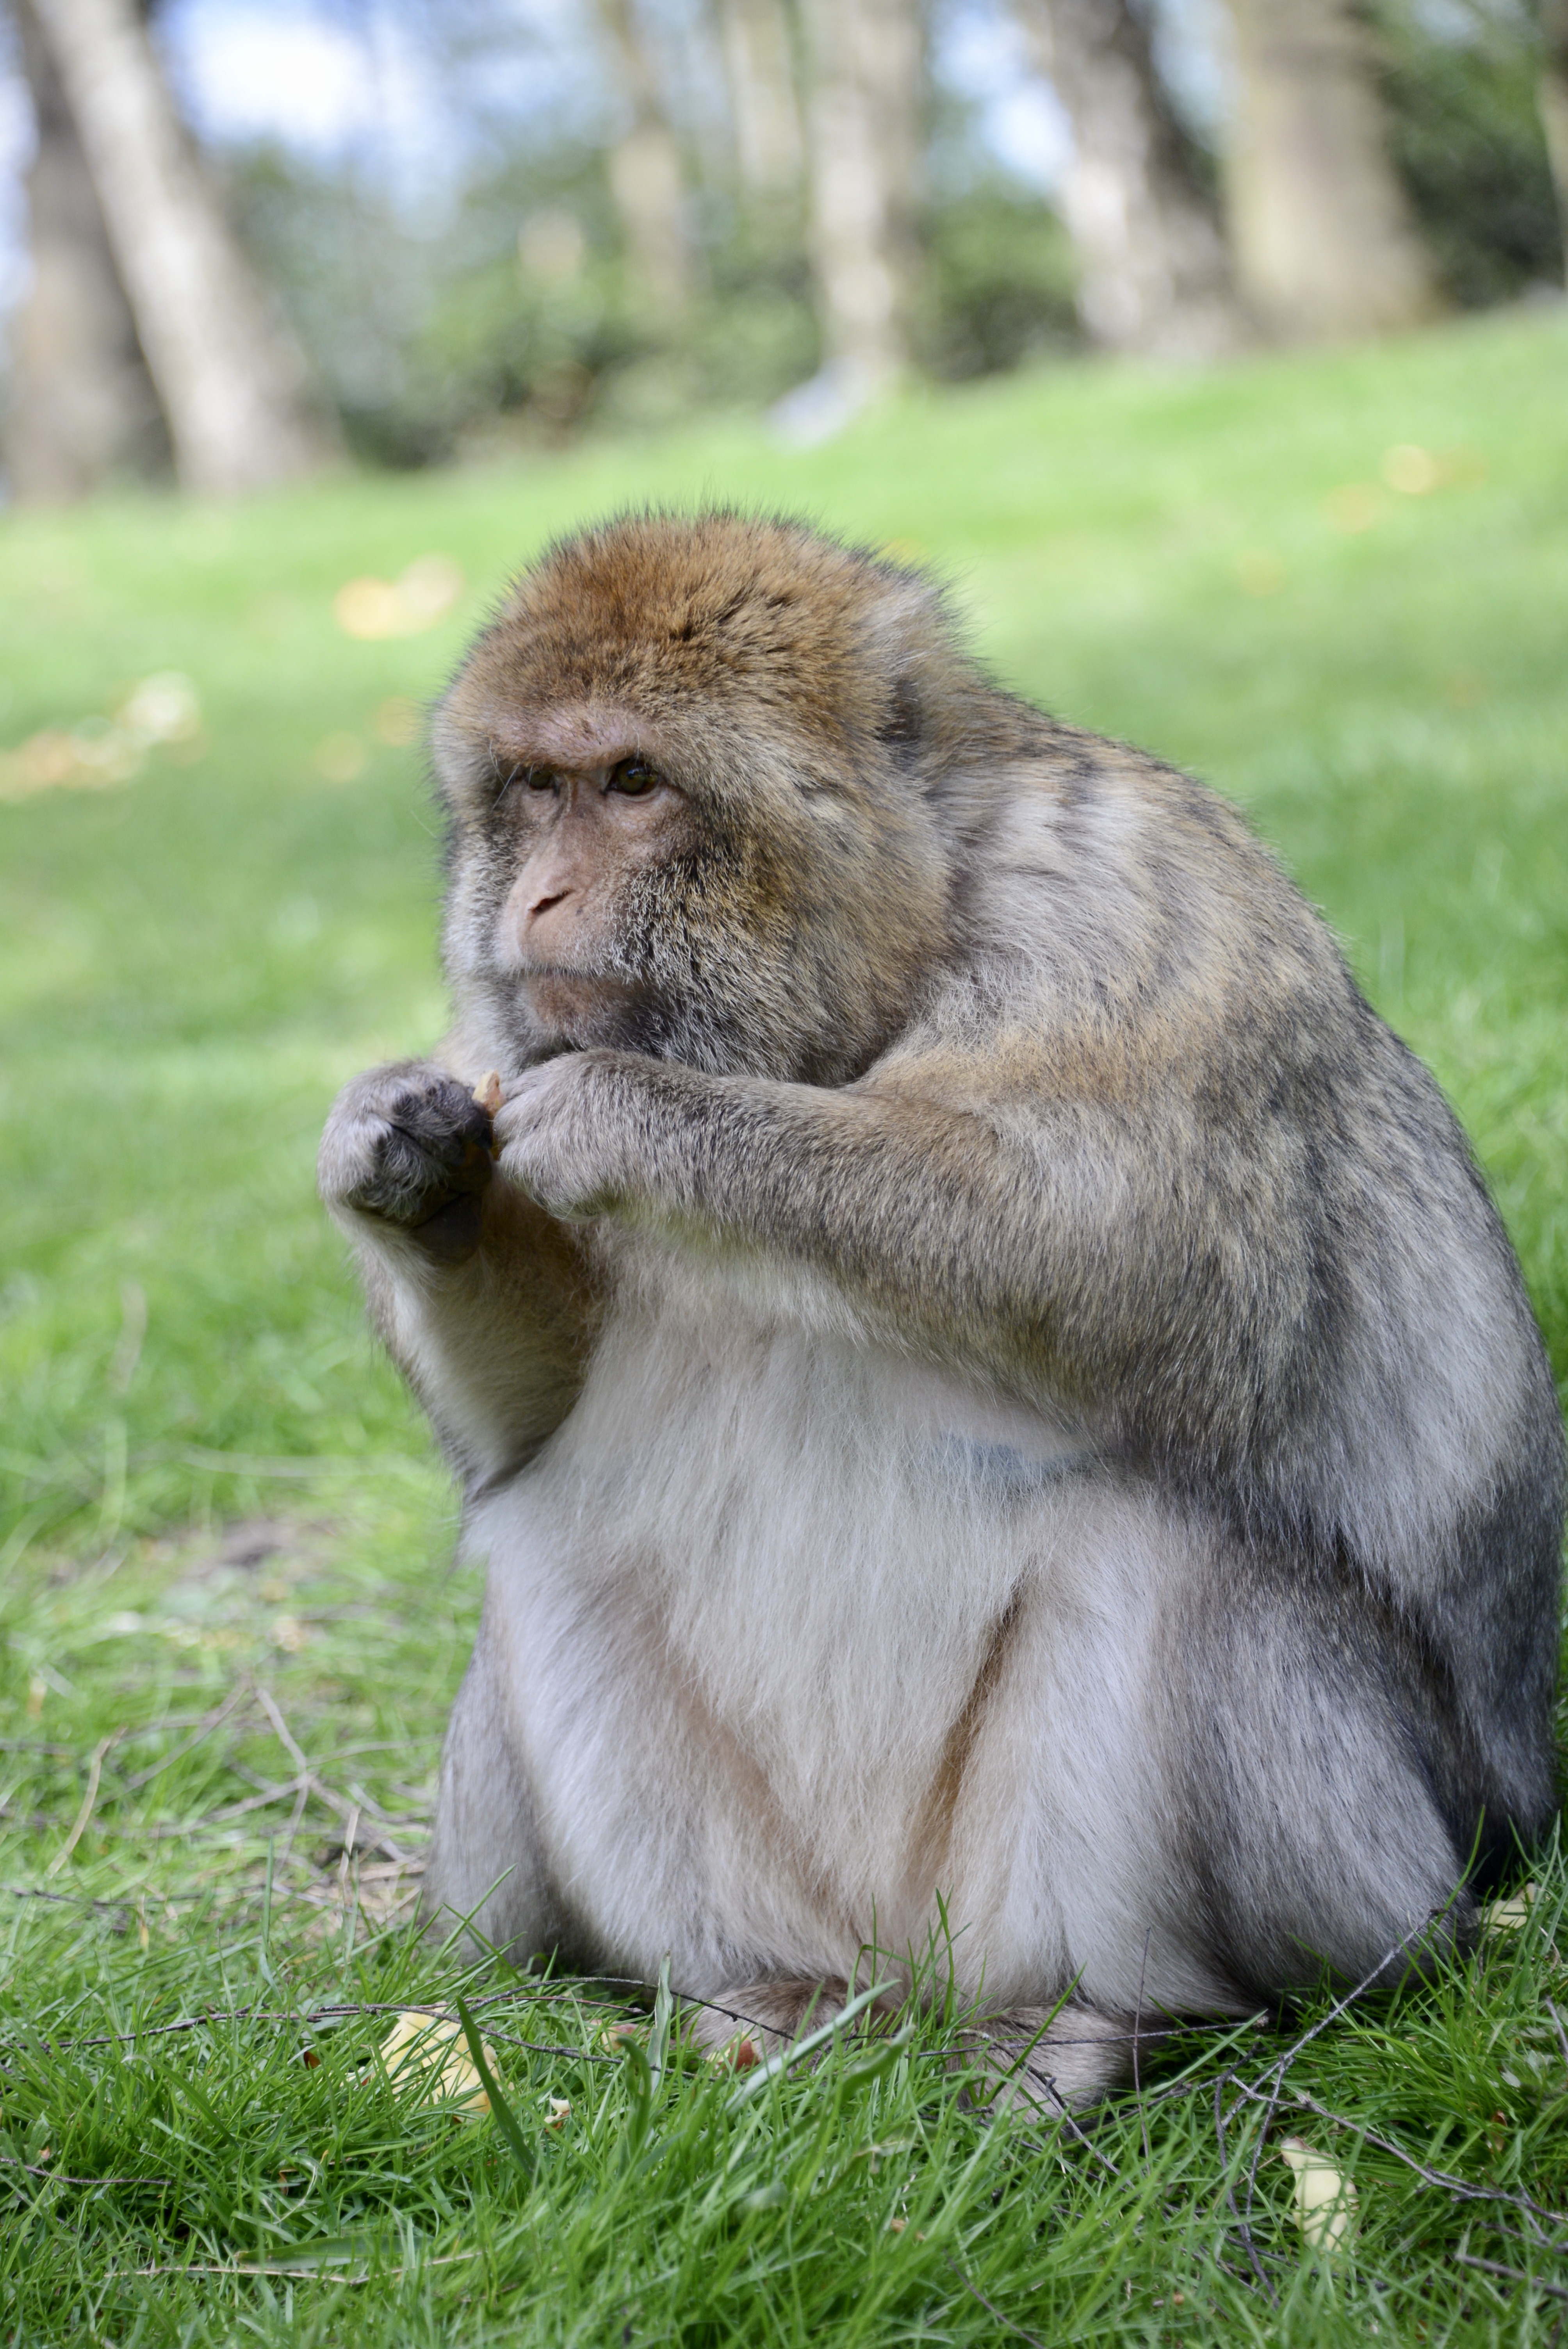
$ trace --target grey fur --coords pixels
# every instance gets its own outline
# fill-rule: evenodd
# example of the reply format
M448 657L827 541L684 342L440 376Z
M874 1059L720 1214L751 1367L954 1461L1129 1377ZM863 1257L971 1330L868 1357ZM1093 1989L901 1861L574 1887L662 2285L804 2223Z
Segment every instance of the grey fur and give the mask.
M480 1912L490 1938L650 1976L669 1950L680 1986L719 2002L748 1986L769 2025L860 1971L862 1943L918 1951L945 1895L961 1982L1014 2051L1073 1985L1042 2072L1078 2102L1115 2076L1142 2012L1241 2012L1330 1971L1357 1978L1404 1936L1417 1955L1467 1931L1471 1895L1549 1820L1564 1458L1553 1384L1511 1249L1461 1135L1432 1081L1360 999L1326 929L1222 801L1138 753L1062 727L994 689L965 658L926 584L795 529L717 518L629 522L554 550L475 649L437 724L452 826L447 953L459 1022L438 1065L373 1073L345 1093L323 1142L323 1194L359 1247L378 1321L469 1484L469 1538L491 1562L485 1625L449 1734L428 1909ZM576 740L584 776L627 750L657 761L679 799L584 902L572 947L588 1009L542 1022L531 995L518 894L556 816L506 777ZM470 1086L500 1070L498 1180L478 1167Z

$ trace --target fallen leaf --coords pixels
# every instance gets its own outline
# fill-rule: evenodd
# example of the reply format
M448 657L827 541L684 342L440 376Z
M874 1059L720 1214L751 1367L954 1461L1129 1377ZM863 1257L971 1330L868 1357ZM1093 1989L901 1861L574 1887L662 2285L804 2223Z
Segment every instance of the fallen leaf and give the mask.
M1351 482L1334 489L1325 500L1325 509L1331 525L1339 532L1351 534L1362 533L1375 525L1384 516L1387 503L1377 487L1371 483Z
M365 575L346 582L334 598L334 614L340 629L356 639L371 640L407 636L423 632L442 617L463 591L463 574L454 563L440 554L427 554L408 564L396 583Z
M1533 1882L1529 1882L1512 1896L1494 1900L1483 1906L1480 1913L1482 1929L1489 1932L1509 1932L1517 1930L1528 1921L1540 1888Z
M1382 479L1389 488L1402 494L1415 496L1427 494L1439 485L1442 474L1439 461L1429 450L1415 444L1398 444L1385 450L1379 467Z
M1355 2186L1326 2156L1294 2136L1284 2139L1279 2150L1295 2175L1295 2218L1309 2247L1332 2251L1348 2244L1357 2220L1357 2200Z
M398 2090L418 2089L425 2101L452 2105L464 2114L483 2115L491 2109L458 2023L414 2011L399 2013L379 2052L389 2079ZM492 2070L498 2069L492 2051L486 2043L484 2054Z
M368 755L366 746L356 734L339 730L323 738L313 753L313 762L316 772L325 781L336 784L352 783L365 770Z

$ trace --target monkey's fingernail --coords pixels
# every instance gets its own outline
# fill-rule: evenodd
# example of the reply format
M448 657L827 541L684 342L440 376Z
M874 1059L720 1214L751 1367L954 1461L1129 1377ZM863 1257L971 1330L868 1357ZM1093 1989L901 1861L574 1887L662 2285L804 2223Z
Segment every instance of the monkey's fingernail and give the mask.
M474 1090L471 1097L474 1102L492 1117L501 1105L502 1098L501 1081L499 1071L493 1071L487 1074Z

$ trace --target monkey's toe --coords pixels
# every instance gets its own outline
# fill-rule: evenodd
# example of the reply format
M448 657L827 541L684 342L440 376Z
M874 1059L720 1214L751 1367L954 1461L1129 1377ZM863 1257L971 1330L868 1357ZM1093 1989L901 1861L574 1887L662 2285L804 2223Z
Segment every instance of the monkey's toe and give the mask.
M1109 2014L1071 2001L1058 2009L1021 2007L980 2018L962 2033L960 2060L974 2067L970 2093L975 2102L993 2111L1017 2105L1054 2115L1091 2106L1130 2077L1140 2036L1132 2017Z
M692 2044L717 2059L730 2062L739 2069L772 2054L829 2021L846 2004L851 1992L842 1980L769 1979L725 1987L713 2000L704 2002L686 2028Z

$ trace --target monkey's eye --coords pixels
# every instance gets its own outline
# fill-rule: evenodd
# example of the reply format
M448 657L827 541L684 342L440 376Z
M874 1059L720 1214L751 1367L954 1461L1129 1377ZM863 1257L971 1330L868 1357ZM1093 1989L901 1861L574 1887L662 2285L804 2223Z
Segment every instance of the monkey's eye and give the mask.
M622 761L611 771L606 788L622 794L634 797L645 795L655 787L662 779L656 771L647 761L634 757Z
M498 804L512 788L534 791L554 788L553 779L549 771L517 762L504 771L499 770L494 797Z

